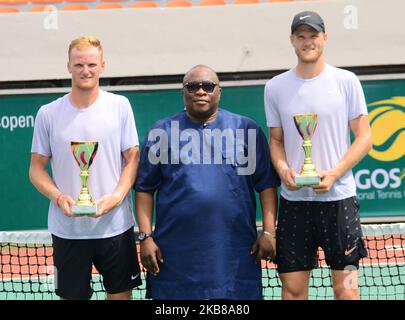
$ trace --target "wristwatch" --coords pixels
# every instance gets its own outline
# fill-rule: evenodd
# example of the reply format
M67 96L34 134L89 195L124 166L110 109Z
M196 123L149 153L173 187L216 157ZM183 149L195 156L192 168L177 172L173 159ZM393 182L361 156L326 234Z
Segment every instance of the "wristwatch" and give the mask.
M137 240L140 242L141 242L150 237L152 237L152 233L139 232Z

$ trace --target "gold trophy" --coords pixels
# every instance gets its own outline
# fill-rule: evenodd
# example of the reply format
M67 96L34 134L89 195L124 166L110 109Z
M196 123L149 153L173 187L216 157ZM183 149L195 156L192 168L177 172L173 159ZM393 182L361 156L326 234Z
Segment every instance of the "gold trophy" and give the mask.
M299 133L303 139L303 147L305 154L304 164L303 165L300 174L295 176L295 182L298 186L317 185L320 183L320 178L311 157L311 152L312 144L310 140L314 133L317 125L317 114L298 114L294 115L294 119L295 125Z
M92 197L89 191L88 186L88 180L90 175L88 171L93 161L97 151L98 147L98 142L86 141L71 141L71 148L74 158L79 166L80 168L80 176L82 183L82 187L78 198L75 205L72 206L72 214L95 214L97 211L97 205L93 202Z

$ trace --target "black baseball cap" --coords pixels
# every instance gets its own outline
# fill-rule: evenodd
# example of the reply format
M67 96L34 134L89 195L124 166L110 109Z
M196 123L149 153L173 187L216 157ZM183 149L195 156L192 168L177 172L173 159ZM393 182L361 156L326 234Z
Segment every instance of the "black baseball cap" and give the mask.
M325 32L325 27L324 22L320 15L315 12L309 11L305 11L298 13L293 19L291 26L291 34L293 34L298 27L302 25L307 25L311 27L317 31L318 32Z

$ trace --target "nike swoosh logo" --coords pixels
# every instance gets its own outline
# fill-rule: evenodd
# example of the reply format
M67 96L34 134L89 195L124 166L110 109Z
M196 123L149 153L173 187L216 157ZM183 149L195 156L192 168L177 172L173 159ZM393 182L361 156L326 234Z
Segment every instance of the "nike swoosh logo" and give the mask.
M357 247L358 246L354 246L354 247L348 250L347 248L344 252L344 253L346 256L351 254Z
M306 18L310 17L310 15L306 15L308 16L299 17L300 20L306 19Z
M138 276L139 277L140 274L139 273L136 275L131 275L131 280L135 280Z

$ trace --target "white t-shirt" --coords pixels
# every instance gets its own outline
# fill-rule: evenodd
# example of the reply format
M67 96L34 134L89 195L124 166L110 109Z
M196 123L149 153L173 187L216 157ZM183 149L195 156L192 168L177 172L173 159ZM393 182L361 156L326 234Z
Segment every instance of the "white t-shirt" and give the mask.
M125 162L121 153L126 150L139 144L134 117L129 101L126 97L100 90L97 100L86 109L79 109L73 106L70 102L68 94L40 108L36 117L31 151L50 158L53 180L61 192L69 195L76 200L79 195L81 187L80 170L72 154L70 141L98 141L98 149L89 171L88 187L94 201L105 195L113 192L119 180ZM51 233L62 238L71 239L86 239L105 238L117 235L127 230L134 225L133 207L131 193L128 193L120 206L112 210L107 214L98 218L84 217L67 217L62 212L52 201L50 204L48 218L48 228Z
M337 165L344 156L350 146L350 130L349 121L367 113L367 107L363 91L359 80L352 72L326 65L321 74L311 79L304 79L298 78L292 69L273 78L266 83L264 96L267 127L279 127L283 129L285 151L288 165L300 173L304 160L304 151L302 147L303 141L295 126L293 117L295 114L312 113L318 114L318 124L312 139L311 155L318 172L331 169ZM283 183L281 189L281 195L289 201L333 201L347 198L356 195L356 187L352 172L350 169L341 178L336 181L329 192L325 194L316 194L312 189L308 187L295 191L288 190Z

